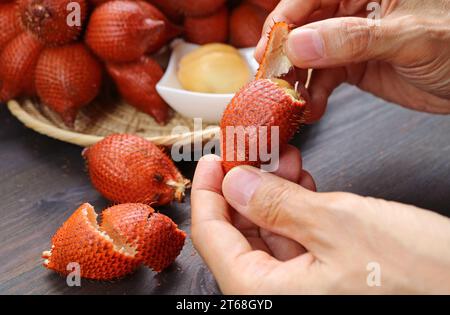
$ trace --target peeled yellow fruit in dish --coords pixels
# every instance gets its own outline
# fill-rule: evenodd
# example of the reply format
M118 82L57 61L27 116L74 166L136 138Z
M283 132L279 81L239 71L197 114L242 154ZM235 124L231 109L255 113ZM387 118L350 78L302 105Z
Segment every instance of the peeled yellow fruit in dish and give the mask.
M185 56L181 61L179 65L178 78L183 88L190 91L208 93L233 93L237 91L250 80L251 76L250 69L246 62L235 48L231 46L223 44L210 44L202 47Z
M234 47L230 45L219 43L210 43L212 44L207 44L200 47L191 52L182 58L181 63L180 61L180 66L182 66L186 65L192 61L202 57L210 53L218 52L229 53L239 55L239 51Z

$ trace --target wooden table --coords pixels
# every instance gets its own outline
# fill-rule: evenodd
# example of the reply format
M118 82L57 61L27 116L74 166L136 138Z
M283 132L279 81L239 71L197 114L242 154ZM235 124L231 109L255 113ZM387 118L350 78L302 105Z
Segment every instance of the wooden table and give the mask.
M5 294L203 294L220 293L216 283L189 240L177 262L162 274L156 274L143 268L125 279L114 282L96 282L83 280L81 287L67 287L65 279L41 267L40 252L49 248L49 241L54 232L80 204L87 201L95 205L98 211L109 204L91 186L85 171L80 148L51 139L28 130L10 115L5 106L0 107L0 293ZM436 116L414 112L394 106L348 86L343 86L332 97L327 114L318 124L303 129L293 142L302 148L305 168L313 174L321 191L346 191L413 204L450 216L450 117ZM189 196L186 203L165 208L160 211L170 216L189 233L190 223ZM179 165L184 174L191 179L196 163L183 163Z

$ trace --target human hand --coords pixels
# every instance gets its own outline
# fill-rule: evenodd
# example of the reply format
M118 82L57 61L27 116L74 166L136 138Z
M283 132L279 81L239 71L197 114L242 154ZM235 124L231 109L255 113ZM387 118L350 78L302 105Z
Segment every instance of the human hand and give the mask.
M292 63L297 67L305 69L315 68L309 87L310 101L308 122L316 121L323 115L329 97L334 89L342 83L347 82L375 95L409 108L421 111L444 114L450 114L450 0L421 1L417 0L358 0L283 0L268 17L263 30L263 35L255 54L256 58L260 61L267 42L267 34L274 22L283 21L300 27L292 31L287 41L287 54ZM381 24L370 26L367 17L370 12L365 10L369 2L378 2L381 6Z
M294 181L298 181L309 188L315 188L311 178L301 170L301 164L291 149L290 158L282 157L280 164L280 173L292 181L249 167L236 167L224 177L219 157L207 156L200 160L194 179L191 197L192 209L192 238L195 246L215 276L222 291L227 294L377 293L450 293L450 220L440 215L411 206L345 193L319 193L303 188ZM369 286L367 280L371 263L380 267L381 286Z
M224 215L232 222L233 226L239 229L254 249L260 249L270 253L280 260L286 260L297 256L305 251L301 245L291 240L272 233L259 227L235 211L227 207L226 202L222 197L221 187L224 175L219 156L209 155L202 158L199 162L193 183L191 198L192 207L199 211L192 211L193 221L192 231L198 231L196 222L202 221L201 226L206 221L215 219ZM315 184L310 174L302 169L302 163L300 153L295 147L288 144L279 159L279 166L275 174L288 180L299 184L307 189L316 190ZM219 213L216 211L211 212L210 208L219 205L221 209Z

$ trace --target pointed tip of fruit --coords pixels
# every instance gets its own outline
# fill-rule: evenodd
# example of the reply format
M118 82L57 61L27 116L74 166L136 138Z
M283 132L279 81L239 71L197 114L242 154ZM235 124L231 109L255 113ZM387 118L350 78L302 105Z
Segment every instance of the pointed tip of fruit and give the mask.
M153 32L157 32L161 31L166 27L166 23L164 21L160 20L155 20L150 18L146 18L145 20L144 18L144 25L147 30L152 30Z
M167 181L166 184L174 189L174 199L179 202L183 202L185 197L185 191L191 187L191 181L182 177L181 177L177 180L179 181L171 180Z
M61 114L61 118L65 125L70 128L74 128L75 124L75 122L78 112L79 111L75 110L70 109L72 110L67 110L67 111Z
M166 125L171 118L172 116L172 112L169 110L165 110L167 109L162 110L158 108L152 108L151 110L150 108L151 115L155 120L158 124L163 126Z

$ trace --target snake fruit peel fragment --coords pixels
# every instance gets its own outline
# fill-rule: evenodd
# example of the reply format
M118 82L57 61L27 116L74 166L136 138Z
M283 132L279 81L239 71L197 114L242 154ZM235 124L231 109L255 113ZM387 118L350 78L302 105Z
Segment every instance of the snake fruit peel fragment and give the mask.
M226 173L235 166L246 165L260 167L262 163L262 154L261 147L265 145L268 154L272 153L271 148L282 150L298 129L303 120L306 103L297 86L293 88L292 84L282 79L291 71L292 66L285 53L285 44L289 31L289 27L286 23L280 22L275 24L270 33L267 47L261 64L255 79L240 90L234 97L224 112L221 122L221 139L223 168Z
M186 234L177 228L176 224L169 218L154 211L150 206L142 204L125 204L114 206L103 211L101 224L97 224L97 215L90 204L86 203L79 207L57 231L51 241L52 245L50 250L43 252L44 266L61 274L68 274L71 270L71 263L77 263L80 268L80 277L97 280L110 280L123 277L132 272L143 263L158 272L169 266L179 254L184 244Z
M90 177L95 188L106 198L117 203L143 203L155 205L165 205L174 200L181 202L184 198L186 188L190 187L190 182L182 176L170 158L159 148L151 142L138 136L127 134L115 134L107 137L101 141L83 151L83 155L86 160Z

